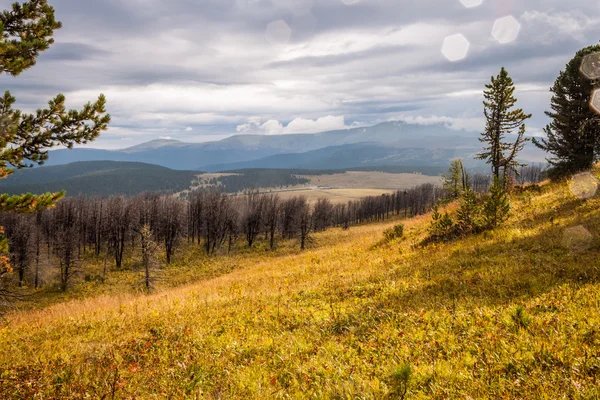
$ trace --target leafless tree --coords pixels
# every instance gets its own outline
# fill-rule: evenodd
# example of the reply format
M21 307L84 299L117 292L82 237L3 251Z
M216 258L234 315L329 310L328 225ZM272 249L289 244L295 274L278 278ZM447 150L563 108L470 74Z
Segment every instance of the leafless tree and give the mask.
M148 291L152 289L155 281L154 271L156 263L155 256L158 246L153 240L152 232L149 225L145 223L138 232L140 239L140 245L142 257L142 264L144 275L143 283L146 290Z
M326 198L318 199L314 207L313 213L314 227L315 231L325 231L329 227L330 227L333 221L333 212L334 208L330 200Z
M241 220L243 227L243 231L245 234L248 247L252 247L258 236L261 230L266 206L266 196L255 191L246 193L244 197L245 201L243 212Z
M79 242L78 237L79 230L77 218L77 212L75 202L67 198L59 203L54 210L54 221L56 228L56 250L59 261L59 266L60 286L62 291L66 291L71 279L78 271L77 247Z

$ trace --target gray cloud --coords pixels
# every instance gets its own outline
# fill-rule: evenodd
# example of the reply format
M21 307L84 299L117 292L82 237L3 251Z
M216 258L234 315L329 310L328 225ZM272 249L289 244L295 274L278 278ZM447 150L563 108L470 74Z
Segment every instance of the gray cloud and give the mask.
M114 117L112 127L93 147L122 147L164 136L193 141L205 141L235 133L238 126L276 120L283 126L297 119L313 129L328 116L345 117L346 123L373 123L391 118L470 121L481 117L481 92L485 83L505 65L517 83L520 105L533 114L532 129L539 130L546 122L543 112L548 106L549 89L555 77L578 49L597 42L600 31L600 5L586 0L561 1L555 0L487 0L479 7L467 9L457 0L361 0L349 6L338 0L111 0L101 1L51 0L64 27L56 36L56 44L39 58L37 65L17 78L0 77L4 89L12 90L21 107L29 111L42 106L58 92L66 93L69 106L77 107L103 92L108 96L109 108ZM512 14L521 24L521 32L514 43L499 45L491 35L494 19ZM444 37L461 32L471 44L467 58L451 64L440 52ZM288 43L272 44L264 37L268 23L282 20L292 29ZM0 8L7 8L12 1L0 0Z

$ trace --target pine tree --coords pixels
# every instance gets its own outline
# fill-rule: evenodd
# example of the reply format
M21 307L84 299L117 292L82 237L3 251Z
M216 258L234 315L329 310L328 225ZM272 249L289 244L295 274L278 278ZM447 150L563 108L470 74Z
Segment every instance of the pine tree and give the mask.
M439 210L439 208L437 205L433 207L433 214L431 223L428 229L430 236L430 240L434 241L451 239L455 232L455 224L450 215L446 212L442 214Z
M465 170L461 159L452 160L448 173L443 175L443 186L446 191L451 199L455 199L459 198L462 192L469 186L468 177Z
M490 193L486 201L483 209L485 228L490 229L495 228L504 222L505 222L509 215L510 211L510 202L507 194L501 182L495 179L490 189Z
M535 145L552 155L547 160L553 167L553 174L558 176L573 173L591 168L600 155L600 123L596 114L589 107L594 84L581 74L580 69L583 59L586 55L600 51L600 44L580 50L559 75L551 89L553 96L551 102L551 110L545 113L551 120L544 130L547 138L534 140Z
M515 86L507 71L503 67L498 75L491 78L491 83L486 85L484 93L484 113L486 120L486 128L479 141L486 144L483 152L477 155L477 159L486 160L492 167L492 172L495 179L504 179L511 172L518 174L517 168L523 165L516 161L516 157L529 139L524 137L525 133L525 121L530 118L532 114L525 114L522 109L513 109L518 101L514 96ZM516 133L515 142L505 142L506 134Z
M477 194L472 189L468 188L463 193L461 197L461 204L457 214L457 228L460 234L466 235L464 234L476 233L480 231L481 225L480 217L481 211L478 202Z
M12 108L16 100L8 91L0 99L0 180L13 173L14 167L18 169L40 165L48 158L48 149L60 145L70 148L75 144L84 144L97 138L101 131L106 130L111 117L105 111L105 97L101 94L96 102L86 104L81 111L73 110L66 111L65 98L61 93L48 103L48 108L38 110L31 115ZM39 54L50 47L54 42L53 37L54 31L61 28L61 23L55 20L53 7L47 4L47 0L31 0L22 4L14 3L11 9L0 13L0 73L16 76L34 65ZM63 197L65 193L49 193L37 196L29 194L17 196L0 194L0 212L13 211L20 213L26 213L50 207ZM6 239L0 230L0 279L12 271L6 256L8 250Z

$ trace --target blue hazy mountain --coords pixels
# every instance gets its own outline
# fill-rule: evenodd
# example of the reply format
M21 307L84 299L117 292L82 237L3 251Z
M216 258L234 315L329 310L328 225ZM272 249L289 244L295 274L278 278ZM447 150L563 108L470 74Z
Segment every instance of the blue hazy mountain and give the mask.
M182 170L212 170L248 168L286 168L331 169L357 167L368 165L447 165L450 159L458 157L465 158L468 164L481 147L477 134L452 130L443 125L419 125L400 122L386 122L374 126L332 131L314 134L268 135L236 135L220 141L201 143L186 143L175 140L156 140L117 151L86 149L60 150L51 152L47 165L60 165L80 161L96 161L100 160L142 162ZM535 150L531 144L521 157L524 161L543 162L543 154Z

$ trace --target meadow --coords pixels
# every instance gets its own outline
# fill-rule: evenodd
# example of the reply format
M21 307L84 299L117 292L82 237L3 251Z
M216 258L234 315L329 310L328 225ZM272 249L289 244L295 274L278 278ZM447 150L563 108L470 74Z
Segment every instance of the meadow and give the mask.
M531 187L514 194L512 216L506 225L492 232L424 247L430 215L317 233L312 247L302 253L295 243L284 242L272 253L265 244L210 258L190 247L177 256L173 266L163 270L155 293L145 295L134 288L140 274L129 270L109 273L108 281L85 280L64 298L51 291L36 294L37 301L5 315L0 323L0 398L189 398L206 399L301 398L345 399L406 398L425 399L510 398L537 399L600 398L600 268L598 261L600 226L600 199L577 200L565 182ZM401 222L406 226L404 238L384 241L383 231Z
M366 197L390 194L398 190L409 189L422 184L428 184L441 185L441 177L404 173L390 173L371 171L348 171L343 173L316 175L296 175L300 178L310 180L308 184L294 186L290 188L264 188L259 190L263 192L277 193L284 200L297 196L305 196L311 205L320 199L327 199L334 204L345 204L349 201L362 199Z

